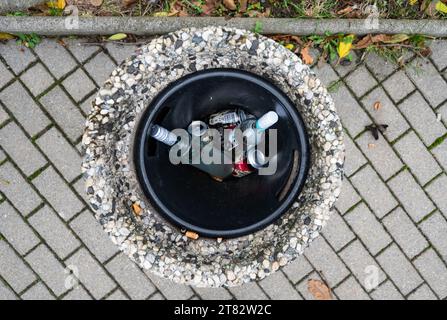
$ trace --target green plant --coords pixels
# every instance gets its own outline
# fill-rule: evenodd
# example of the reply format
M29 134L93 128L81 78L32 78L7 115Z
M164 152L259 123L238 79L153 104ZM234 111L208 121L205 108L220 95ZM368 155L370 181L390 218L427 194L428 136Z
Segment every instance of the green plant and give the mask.
M261 33L263 30L263 25L261 21L256 21L253 31L256 33Z
M19 45L23 45L29 48L33 48L37 46L41 41L41 37L34 33L28 34L18 33L20 34L17 34L18 39L17 42Z
M188 0L182 0L182 3L187 6L191 8L194 12L195 14L199 14L203 13L203 11L202 7L197 5L193 3ZM202 2L204 1L200 0L197 2L202 5L204 3Z

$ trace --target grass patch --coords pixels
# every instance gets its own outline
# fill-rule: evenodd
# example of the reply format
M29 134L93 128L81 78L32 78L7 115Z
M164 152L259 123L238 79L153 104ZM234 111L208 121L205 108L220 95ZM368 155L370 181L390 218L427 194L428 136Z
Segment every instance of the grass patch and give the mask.
M430 150L434 149L435 148L444 142L447 138L447 133L442 136L436 139L428 148Z
M45 166L39 169L33 173L29 176L27 178L28 181L30 182L41 174L49 165L50 164L46 164Z
M329 84L327 88L328 92L333 93L338 91L338 90L342 85L342 81L340 80L334 80Z

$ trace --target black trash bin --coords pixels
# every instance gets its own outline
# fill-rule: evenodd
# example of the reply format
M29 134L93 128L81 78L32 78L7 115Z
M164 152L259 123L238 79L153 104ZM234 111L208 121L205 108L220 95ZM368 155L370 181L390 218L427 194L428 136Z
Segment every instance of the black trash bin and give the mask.
M137 128L134 152L134 158L138 179L147 198L160 214L182 229L194 231L202 236L230 238L250 234L272 223L290 208L303 187L307 176L310 158L309 142L304 123L296 107L284 93L269 81L255 74L235 69L210 69L190 74L174 82L161 92L150 104L143 114ZM278 148L277 172L273 175L262 175L252 174L240 179L230 179L220 182L213 180L205 173L189 165L173 165L169 160L169 147L149 137L149 131L152 124L158 124L170 130L177 128L187 128L191 121L203 119L211 114L226 109L230 106L238 107L258 117L273 109L279 115L279 121L272 127L277 129Z

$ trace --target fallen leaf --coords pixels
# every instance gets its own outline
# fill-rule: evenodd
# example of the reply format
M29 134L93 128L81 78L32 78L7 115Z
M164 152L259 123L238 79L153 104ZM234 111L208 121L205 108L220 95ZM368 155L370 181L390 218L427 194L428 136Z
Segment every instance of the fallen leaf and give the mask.
M389 39L386 39L382 40L383 43L392 44L400 43L405 41L409 39L409 35L405 34L394 34L396 35L392 35Z
M325 283L319 280L311 279L308 282L308 289L309 291L316 300L332 300L332 296L331 291Z
M66 1L64 0L53 0L55 1L51 1L47 2L47 6L50 8L59 9L64 9L66 5Z
M410 0L409 3L411 6L412 6L418 3L418 0Z
M141 214L142 209L141 208L137 203L133 203L135 204L132 204L132 209L135 214L135 215L140 216Z
M3 40L10 40L15 38L15 36L11 34L5 33L0 33L0 41Z
M352 47L352 43L354 39L354 35L349 35L341 38L337 47L337 51L340 58L340 59L345 57L348 56Z
M135 3L136 3L137 0L122 0L123 5L127 7Z
M192 231L186 231L185 236L186 234L186 237L191 239L196 240L199 238L199 235L196 233Z
M371 36L373 35L368 35L363 38L354 45L355 49L363 49L368 47L369 45L380 42L383 42L391 38L391 36L384 34L378 34L378 35Z
M355 9L351 6L349 6L336 12L338 16L339 15L342 15L350 13Z
M119 41L124 39L127 38L127 35L123 33L118 33L113 35L108 38L109 41Z
M303 62L306 64L311 65L313 62L313 58L309 53L310 46L309 45L302 48L300 53L302 57Z
M436 4L435 8L438 12L447 13L447 5L440 1L439 0Z
M290 50L293 50L294 49L294 45L290 43L289 43L285 45L284 46L284 47Z
M237 8L236 4L235 4L234 0L223 0L223 3L226 9L227 8L229 10L236 10Z
M162 12L157 12L153 13L153 16L156 17L167 17L169 14L169 12L161 11Z
M90 0L91 5L96 6L94 7L98 7L102 5L103 1L104 0Z
M219 4L217 0L207 0L206 2L201 5L200 6L202 10L202 15L208 15L214 12L218 6Z
M243 13L246 12L247 8L247 0L240 0L239 3L240 3L240 7L239 12Z
M382 105L380 101L376 101L374 104L374 108L376 111L381 109L382 107Z

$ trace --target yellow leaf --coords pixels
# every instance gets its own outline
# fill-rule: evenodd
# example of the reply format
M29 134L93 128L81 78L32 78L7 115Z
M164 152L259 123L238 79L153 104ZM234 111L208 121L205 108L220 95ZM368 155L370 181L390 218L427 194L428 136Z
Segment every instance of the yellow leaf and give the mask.
M352 47L352 43L354 39L354 35L349 35L340 39L337 49L338 54L340 58L343 58L349 55L350 51Z
M15 38L15 36L11 34L5 33L0 33L0 40L10 40Z
M47 2L47 6L50 8L59 9L63 10L64 9L66 5L66 1L64 0L55 0Z
M418 0L409 0L409 4L412 6L418 3Z
M156 12L152 15L155 17L166 17L170 14L167 12L161 11L163 12Z
M295 45L288 43L290 44L286 44L284 47L290 50L293 50L294 46Z
M443 13L447 13L447 5L440 1L438 1L435 6L436 10Z
M109 41L119 41L124 39L127 38L127 35L123 33L118 33L113 35L108 38Z

